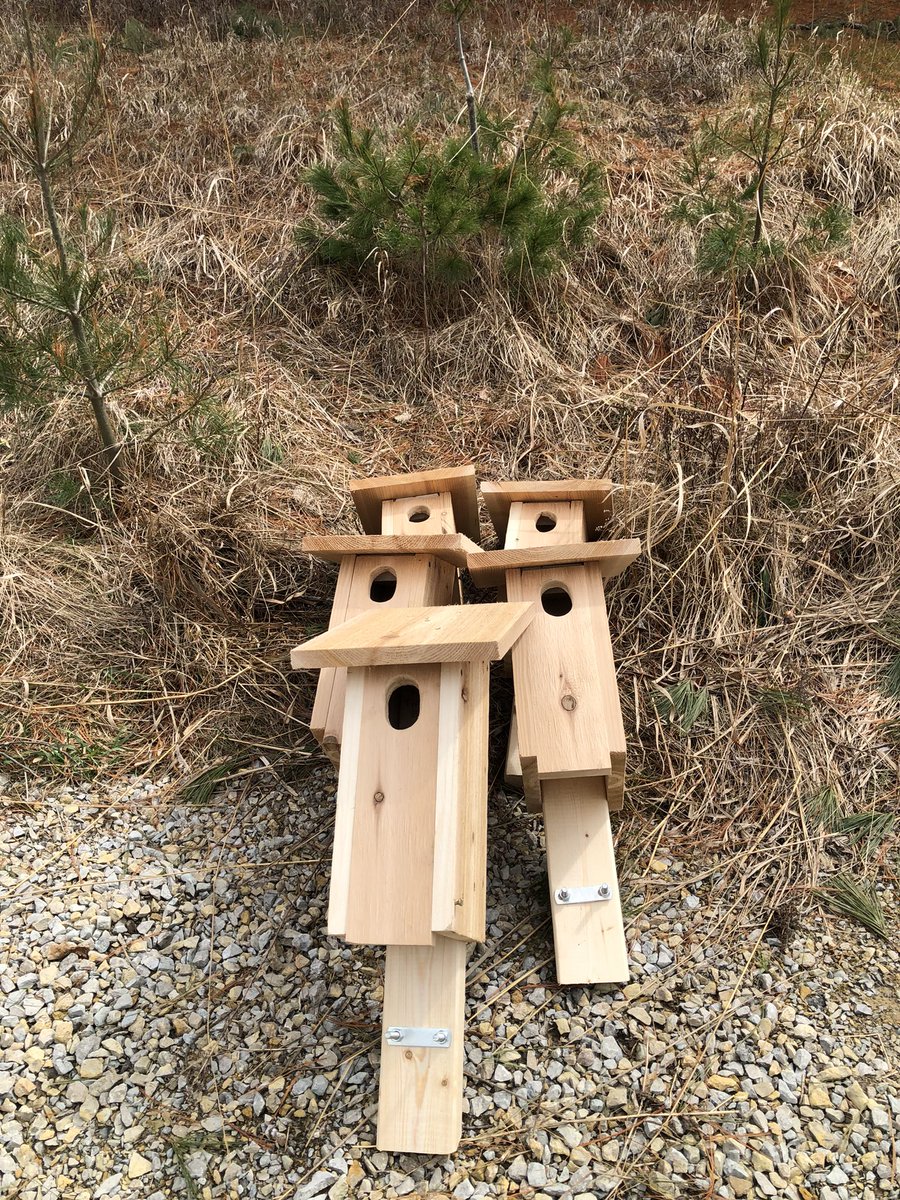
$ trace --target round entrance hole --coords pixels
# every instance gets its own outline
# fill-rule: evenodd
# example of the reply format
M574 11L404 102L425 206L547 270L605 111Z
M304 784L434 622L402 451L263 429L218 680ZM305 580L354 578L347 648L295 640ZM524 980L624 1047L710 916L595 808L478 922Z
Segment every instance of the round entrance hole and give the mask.
M388 696L388 720L391 727L397 730L404 730L412 727L418 719L420 712L420 696L419 689L413 684L406 683L396 686Z
M535 522L535 527L538 532L548 532L554 529L557 523L557 519L554 514L547 512L541 512L538 516Z
M397 582L396 574L392 570L387 569L374 576L370 584L370 599L376 603L384 603L391 599L396 592Z
M543 610L549 615L560 617L569 613L572 608L572 599L566 588L560 585L553 585L544 590L541 595L541 602Z
M425 506L419 506L410 511L408 518L411 523L421 523L427 521L430 516L430 509Z

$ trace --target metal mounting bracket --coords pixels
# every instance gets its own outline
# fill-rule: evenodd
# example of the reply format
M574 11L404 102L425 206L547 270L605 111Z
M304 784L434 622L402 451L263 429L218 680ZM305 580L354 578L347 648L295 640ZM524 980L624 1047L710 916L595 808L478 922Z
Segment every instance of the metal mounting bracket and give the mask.
M572 904L608 901L612 899L612 889L609 883L603 883L582 887L559 887L554 894L555 901L560 904Z
M449 1028L403 1027L391 1026L386 1029L384 1036L386 1043L396 1046L438 1048L449 1048L452 1043L452 1034Z

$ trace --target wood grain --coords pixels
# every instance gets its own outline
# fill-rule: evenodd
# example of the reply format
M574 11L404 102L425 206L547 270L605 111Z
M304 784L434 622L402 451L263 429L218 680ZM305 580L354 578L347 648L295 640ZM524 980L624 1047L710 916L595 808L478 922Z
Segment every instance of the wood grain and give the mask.
M603 779L545 780L542 785L549 886L558 981L562 984L621 983L629 979L628 961L608 807ZM555 902L554 893L561 887L595 886L603 882L610 884L612 896L609 901L564 905Z
M519 753L524 776L533 765L540 780L588 775L610 774L611 766L606 717L606 702L598 675L594 611L599 599L589 586L585 566L508 572L507 592L511 602L533 602L536 615L512 650ZM542 594L551 587L561 586L563 580L572 602L571 611L563 616L550 615L542 608Z
M467 565L473 582L480 587L505 587L505 571L513 569L523 569L547 566L595 562L599 565L604 579L612 578L623 571L641 555L641 544L639 538L542 546L484 552L479 549L468 557Z
M364 944L430 945L432 940L432 902L435 849L435 790L438 767L438 741L441 667L437 665L415 665L399 671L391 666L365 669L360 714L349 714L344 727L343 758L353 744L355 782L346 925L342 932L347 941ZM395 729L388 721L388 698L394 687L408 682L419 688L419 719L408 729Z
M593 630L593 643L597 664L597 685L604 712L604 720L610 756L610 772L605 784L610 811L617 812L623 808L627 746L621 707L602 574L599 564L586 564L584 568L587 589L593 600L591 615Z
M505 549L514 550L555 545L587 542L584 509L582 501L556 501L549 503L514 502L510 507L505 543ZM548 529L539 528L540 523L554 521L553 527Z
M363 612L456 603L459 595L457 573L453 565L438 557L422 554L395 556L387 554L344 559L340 567L329 627L336 628ZM345 671L339 668L325 667L320 672L310 724L311 731L334 764L338 766L344 705ZM378 603L370 598L371 581L384 571L391 571L396 577L396 590L389 600Z
M355 818L359 761L359 739L352 735L342 756L338 776L327 926L329 936L345 936L350 890L353 834ZM365 678L365 670L357 669L346 673L343 713L346 728L356 730L361 727Z
M453 1153L459 1144L462 1129L465 993L467 943L453 938L436 937L433 946L417 948L388 946L386 953L383 1032L392 1025L451 1029L452 1042L449 1048L415 1048L389 1045L382 1036L382 1048L376 1142L379 1150L432 1155Z
M517 721L515 707L514 705L511 714L508 738L507 751L504 767L504 780L508 785L521 789L522 785L522 771L518 744Z
M461 466L369 479L350 480L350 491L358 512L363 529L366 533L377 534L381 532L382 502L386 500L416 497L443 492L450 492L455 521L455 530L465 534L476 542L480 541L480 528L474 465Z
M302 541L302 549L320 560L341 563L347 556L360 555L399 555L403 556L427 554L448 562L459 568L466 568L470 557L475 557L481 553L480 547L465 535L457 533L433 534L417 533L394 535L306 535Z
M584 505L588 538L583 540L593 540L595 530L611 516L611 494L614 487L609 479L589 480L481 482L481 491L492 523L500 539L505 543L510 507L514 502L581 501Z
M413 498L383 500L382 505L381 530L383 535L392 536L415 534L441 535L455 532L455 523L450 492L442 492L433 494L418 495Z
M380 611L368 611L292 650L291 661L294 668L333 666L370 666L436 662L491 661L502 657L512 647L534 616L534 605L523 603L400 609L381 606Z
M432 931L482 942L485 936L488 744L489 668L486 662L442 665L440 685L440 716L435 813L435 855L432 906Z
M514 707L511 718L504 774L504 778L507 785L522 791L527 811L531 813L542 813L542 801L541 782L537 772L536 763L530 762L524 771L519 753L517 721Z

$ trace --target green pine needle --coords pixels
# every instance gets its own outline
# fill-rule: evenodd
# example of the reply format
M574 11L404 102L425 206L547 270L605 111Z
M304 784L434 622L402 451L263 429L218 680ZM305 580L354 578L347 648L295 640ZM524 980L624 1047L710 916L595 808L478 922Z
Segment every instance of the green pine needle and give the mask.
M709 693L705 688L699 687L690 680L681 680L675 684L657 694L653 701L657 711L663 719L669 718L683 735L687 735L698 721L706 715L709 705Z
M834 831L842 819L840 802L833 788L827 787L803 799L803 808L808 822L812 827L817 828L830 832Z
M846 834L854 846L865 846L866 853L879 846L893 833L896 822L894 814L877 810L855 813L840 819L833 826L833 832Z
M814 895L824 907L836 915L843 916L859 924L877 936L887 939L889 932L885 915L874 889L870 884L857 881L847 874L837 874L824 886L815 890Z

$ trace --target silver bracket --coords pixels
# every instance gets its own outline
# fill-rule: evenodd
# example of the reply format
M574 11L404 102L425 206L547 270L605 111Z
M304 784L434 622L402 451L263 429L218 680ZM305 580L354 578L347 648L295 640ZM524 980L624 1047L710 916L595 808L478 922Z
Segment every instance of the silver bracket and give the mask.
M386 1029L384 1036L388 1044L397 1046L439 1048L449 1048L452 1043L452 1035L450 1029L444 1028L402 1027L392 1026Z
M558 904L572 904L608 901L612 899L612 889L609 883L599 883L601 884L582 887L560 887L554 894L554 898Z

